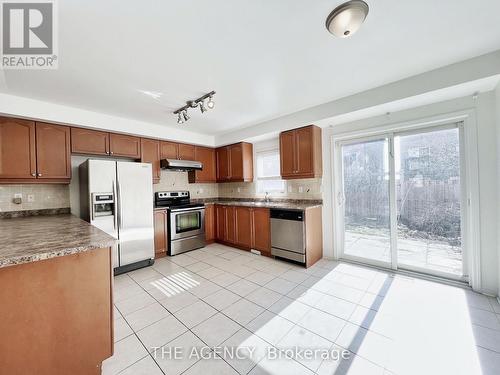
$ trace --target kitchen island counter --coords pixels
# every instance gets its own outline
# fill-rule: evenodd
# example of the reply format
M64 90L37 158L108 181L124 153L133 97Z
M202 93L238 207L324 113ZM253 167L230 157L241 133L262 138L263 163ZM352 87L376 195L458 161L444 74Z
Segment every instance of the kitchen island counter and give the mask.
M113 246L116 240L112 237L82 220L70 214L61 215L23 217L7 219L0 219L0 244L0 268L27 263L84 252L95 249L106 248Z

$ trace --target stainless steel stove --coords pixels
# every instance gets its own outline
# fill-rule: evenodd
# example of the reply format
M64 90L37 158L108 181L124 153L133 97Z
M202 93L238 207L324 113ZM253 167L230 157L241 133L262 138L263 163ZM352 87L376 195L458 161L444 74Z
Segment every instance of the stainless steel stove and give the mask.
M168 212L168 255L172 256L192 250L205 247L205 228L204 224L205 210L204 204L190 203L190 193L187 191L165 191L155 193L155 207L160 208L166 208Z

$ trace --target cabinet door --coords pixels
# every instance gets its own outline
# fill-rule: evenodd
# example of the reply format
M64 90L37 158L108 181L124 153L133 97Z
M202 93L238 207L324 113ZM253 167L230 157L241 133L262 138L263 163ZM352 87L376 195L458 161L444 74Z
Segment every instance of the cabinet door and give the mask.
M252 248L260 251L263 253L270 254L271 249L270 236L270 210L266 208L254 208L252 214Z
M229 243L235 243L236 241L235 215L235 207L229 205L226 209L226 232L225 241Z
M246 248L250 249L252 244L252 209L245 207L234 207L235 214L236 236L236 244Z
M227 181L229 178L229 168L228 151L228 147L221 147L216 150L217 164L217 181Z
M212 182L216 182L216 163L215 150L211 148L196 146L195 149L195 156L194 160L201 162L203 165L203 170L199 171L193 171L189 172L189 183L197 182L201 182L205 183Z
M160 142L157 140L153 140L149 139L141 138L141 162L148 163L152 163L153 177L153 183L158 183L160 180Z
M226 237L226 207L224 206L219 205L215 205L216 215L216 238L220 241L225 241Z
M215 238L215 208L213 204L209 204L205 206L205 238L207 242L213 242Z
M296 129L296 174L301 175L309 175L314 174L313 155L313 146L312 142L313 140L311 127Z
M243 150L241 144L237 144L235 145L229 146L229 158L230 172L229 176L230 180L243 180L244 175L243 164Z
M71 179L71 162L70 127L36 122L36 144L37 166L37 175L38 179Z
M139 137L124 135L120 134L110 133L110 154L114 156L127 157L135 159L140 159L140 149L141 143Z
M0 117L0 179L36 179L36 162L35 139L35 123L31 121L22 120Z
M155 258L165 256L167 252L167 243L168 230L166 230L167 222L166 210L154 210L154 240L155 254Z
M294 174L295 170L295 131L288 131L280 134L280 160L281 176L290 176Z
M162 143L161 141L161 159L178 159L178 144L176 143L163 141Z
M194 145L182 144L178 144L178 158L182 160L195 160L195 147Z
M74 153L86 154L99 155L109 155L109 133L100 131L78 128L71 128L71 152Z

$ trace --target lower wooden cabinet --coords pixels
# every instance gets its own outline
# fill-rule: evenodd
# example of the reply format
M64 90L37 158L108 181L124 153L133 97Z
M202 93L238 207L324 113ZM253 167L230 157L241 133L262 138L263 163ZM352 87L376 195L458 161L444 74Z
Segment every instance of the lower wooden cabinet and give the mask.
M240 248L249 250L254 249L259 251L264 255L270 255L271 251L270 240L270 212L268 208L258 208L239 206L215 205L216 240L230 245L234 245Z
M166 256L168 248L168 229L167 210L154 210L154 240L155 254L155 258L163 257Z
M265 255L271 255L271 239L270 216L270 210L267 208L252 208L252 248L260 251Z
M237 245L247 248L252 248L252 209L250 208L238 206L234 208L235 212L236 241L235 241Z
M205 218L204 222L205 226L205 239L207 243L213 243L216 237L215 213L215 208L214 204L208 204L206 205L205 206Z

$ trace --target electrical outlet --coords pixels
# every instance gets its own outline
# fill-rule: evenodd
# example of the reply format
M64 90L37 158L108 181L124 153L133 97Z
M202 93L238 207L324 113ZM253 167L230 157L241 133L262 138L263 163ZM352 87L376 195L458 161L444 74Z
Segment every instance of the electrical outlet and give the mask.
M35 200L35 196L33 194L29 194L28 196L27 194L27 201L30 202L34 202Z
M16 204L21 204L22 202L22 194L20 193L16 193L14 194L13 203Z
M241 189L239 186L237 189L238 194L239 193L241 193Z
M299 186L298 191L299 193L303 193L303 187L301 186Z
M291 193L293 192L293 187L292 186L288 186L288 192Z

